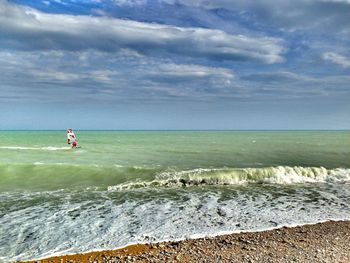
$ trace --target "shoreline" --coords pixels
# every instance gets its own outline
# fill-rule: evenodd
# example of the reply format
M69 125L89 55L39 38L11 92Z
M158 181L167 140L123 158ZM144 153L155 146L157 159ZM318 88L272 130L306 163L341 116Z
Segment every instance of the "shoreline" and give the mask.
M169 241L156 243L138 244L134 244L124 247L112 250L94 251L83 253L59 256L54 256L43 259L20 262L53 262L139 262L212 262L216 261L225 262L329 262L350 263L350 220L346 221L327 221L315 224L309 224L290 227L284 227L261 231L234 233L176 241Z

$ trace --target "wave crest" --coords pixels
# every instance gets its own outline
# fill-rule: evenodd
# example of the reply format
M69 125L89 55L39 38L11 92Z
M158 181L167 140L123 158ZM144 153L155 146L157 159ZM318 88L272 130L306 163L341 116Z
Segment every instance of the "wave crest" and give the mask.
M56 151L65 150L69 150L72 148L70 147L57 147L53 146L39 147L35 147L17 146L1 146L0 149L13 150L31 150L42 151L40 150L47 151Z
M329 169L322 167L302 167L276 166L278 167L254 168L247 168L235 169L231 168L217 169L198 169L176 172L164 172L157 175L155 180L149 181L140 181L130 182L108 187L109 191L149 187L168 187L185 186L208 185L237 185L251 183L280 184L288 185L289 184L314 183L339 182L345 182L350 181L350 169L343 168Z
M264 184L282 184L323 183L350 182L350 168L343 168L327 169L323 167L306 167L294 166L296 167L283 166L259 168L217 168L213 169L203 168L188 170L171 170L158 167L131 167L116 165L70 164L60 163L50 164L37 161L33 164L0 164L0 191L23 190L46 190L69 189L73 188L82 189L94 187L97 189L107 189L111 191L127 189L165 187L179 187L209 185L228 185L255 184L259 183Z

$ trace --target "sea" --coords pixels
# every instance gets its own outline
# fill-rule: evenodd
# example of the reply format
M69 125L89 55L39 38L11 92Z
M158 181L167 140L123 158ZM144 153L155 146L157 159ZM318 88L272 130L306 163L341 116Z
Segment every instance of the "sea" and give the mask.
M130 244L184 239L245 231L259 231L284 226L302 225L330 220L350 220L350 131L79 131L75 131L80 148L71 149L67 143L66 132L62 131L0 131L0 261L7 262L42 258L50 256L117 248Z

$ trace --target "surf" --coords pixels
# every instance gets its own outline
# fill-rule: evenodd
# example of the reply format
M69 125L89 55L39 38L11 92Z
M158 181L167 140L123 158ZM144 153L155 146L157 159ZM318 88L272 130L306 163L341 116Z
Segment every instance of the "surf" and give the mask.
M109 191L138 188L153 187L185 187L194 186L217 185L227 186L232 185L257 184L274 184L289 185L294 184L317 183L348 182L350 181L350 169L341 168L333 169L327 169L323 167L297 167L280 166L276 167L256 168L233 168L211 169L198 169L176 172L165 172L158 175L156 179L149 182L142 181L136 182L130 182L119 185L108 187Z
M0 149L13 150L27 150L44 151L65 151L71 149L71 147L59 147L53 146L37 147L19 146L1 146Z
M213 185L220 185L224 186L252 184L275 184L288 185L293 184L346 182L350 181L350 169L344 168L327 169L323 167L279 166L274 167L252 168L202 168L179 170L172 168L148 167L139 167L135 166L131 167L117 165L94 165L86 164L48 163L36 162L32 164L0 164L0 191L23 190L35 191L40 190L75 189L85 189L91 187L113 191L129 189L169 187L176 188L181 187Z

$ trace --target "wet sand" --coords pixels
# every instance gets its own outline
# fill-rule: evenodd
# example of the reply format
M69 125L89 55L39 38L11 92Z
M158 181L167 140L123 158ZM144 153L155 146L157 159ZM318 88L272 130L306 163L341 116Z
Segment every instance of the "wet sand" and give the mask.
M301 226L290 228L285 227L268 231L245 233L232 234L208 238L203 238L172 242L165 242L150 244L143 244L133 245L120 249L54 257L30 262L72 262L182 262L262 262L278 263L289 262L327 262L350 263L350 221L329 221L323 223Z

